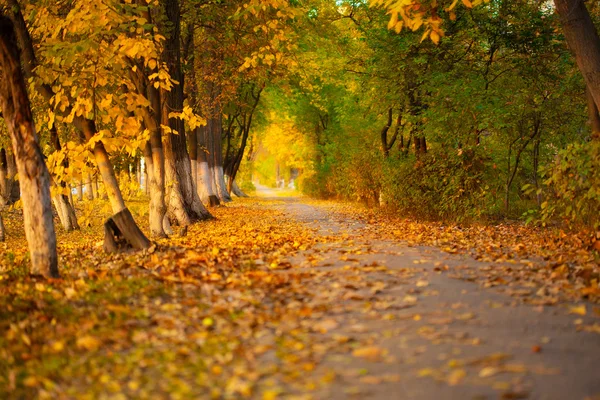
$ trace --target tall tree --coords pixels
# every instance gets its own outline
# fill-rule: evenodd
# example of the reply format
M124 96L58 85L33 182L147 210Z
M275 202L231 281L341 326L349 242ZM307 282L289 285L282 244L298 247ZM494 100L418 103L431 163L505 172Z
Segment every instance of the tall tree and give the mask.
M120 224L128 226L125 230L130 237L125 239L137 248L149 248L150 243L143 233L138 227L126 206L118 184L117 178L107 150L103 141L96 136L98 132L95 116L91 117L77 109L71 103L61 106L69 115L67 119L72 121L77 129L81 132L82 140L93 143L93 152L98 169L102 177L114 215L121 215ZM14 22L16 34L22 51L21 57L25 75L28 79L36 76L38 63L31 35L26 25L20 5L17 0L9 0L11 8L11 18ZM38 79L36 88L42 96L50 103L55 99L55 94L50 84Z
M163 5L166 18L165 30L166 36L163 53L163 60L167 64L171 78L176 82L170 91L163 91L162 95L165 100L161 110L162 124L169 127L170 131L165 135L165 148L166 176L168 191L169 212L179 224L185 226L195 221L210 218L211 216L202 203L198 195L196 184L193 180L191 170L191 164L187 147L184 121L180 118L174 117L172 113L184 113L184 77L182 69L181 48L181 13L179 0L164 0Z
M0 11L0 65L3 76L0 85L0 100L4 119L7 125L16 159L22 195L25 232L29 245L32 268L30 272L48 277L58 277L56 242L52 213L50 195L50 177L39 146L24 78L21 70L20 57L12 21Z

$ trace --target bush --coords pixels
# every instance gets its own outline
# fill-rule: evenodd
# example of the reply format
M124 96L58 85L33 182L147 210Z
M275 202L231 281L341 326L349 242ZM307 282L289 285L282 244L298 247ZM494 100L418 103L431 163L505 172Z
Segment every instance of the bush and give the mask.
M546 199L541 206L541 220L545 223L555 218L561 218L572 226L576 225L590 227L596 229L600 228L600 142L596 142L571 144L557 155L555 162L545 168L543 172L546 177L545 183L547 187L545 191Z
M424 218L437 218L457 220L462 220L480 217L488 212L492 203L483 178L485 170L484 165L484 159L473 150L462 151L458 150L446 153L422 155L418 161L413 155L400 160L391 160L386 163L382 197L388 207L395 208L401 213Z

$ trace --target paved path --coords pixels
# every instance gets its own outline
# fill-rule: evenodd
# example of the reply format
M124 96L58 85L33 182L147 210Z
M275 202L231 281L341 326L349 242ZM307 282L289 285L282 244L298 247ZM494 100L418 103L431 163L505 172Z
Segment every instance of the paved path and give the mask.
M520 301L518 292L502 293L500 288L485 288L476 283L461 279L462 268L495 268L491 264L476 261L466 256L450 255L432 247L414 247L363 235L367 225L347 217L334 216L322 207L304 204L297 199L278 199L277 207L315 229L318 235L329 236L330 240L302 253L290 261L298 267L283 273L296 274L303 270L323 272L320 278L307 283L309 290L316 294L311 306L322 305L323 312L312 323L316 325L315 342L321 337L335 338L340 345L323 353L314 375L332 375L333 382L313 395L319 399L458 399L600 399L600 333L577 332L577 325L598 322L599 317L570 314L567 305L550 307L530 306Z

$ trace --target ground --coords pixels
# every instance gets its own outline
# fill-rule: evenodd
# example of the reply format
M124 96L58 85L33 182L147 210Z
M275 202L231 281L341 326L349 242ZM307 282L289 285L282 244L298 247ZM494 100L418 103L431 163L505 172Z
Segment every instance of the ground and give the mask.
M244 199L213 210L216 220L194 224L184 236L161 241L148 252L107 256L101 252L101 230L96 226L72 233L59 232L62 279L50 281L25 276L24 240L18 233L18 212L7 217L10 239L2 250L0 280L0 398L96 398L419 399L599 399L600 322L598 256L584 238L554 229L536 229L518 224L456 226L400 219L353 205L294 198Z

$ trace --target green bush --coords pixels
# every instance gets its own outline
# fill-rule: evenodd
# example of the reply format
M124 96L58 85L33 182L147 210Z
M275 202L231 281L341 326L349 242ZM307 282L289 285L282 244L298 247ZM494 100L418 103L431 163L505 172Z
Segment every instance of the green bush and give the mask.
M485 164L483 158L474 150L458 151L454 150L446 153L430 154L421 156L418 160L411 156L398 160L389 160L386 164L382 197L387 207L396 208L400 213L426 218L436 218L461 220L480 217L488 212L492 203L484 181Z
M600 228L600 143L596 142L571 144L557 155L555 162L549 165L544 169L546 190L544 194L546 198L541 207L541 221L545 223L556 218L561 218L572 226L586 226L596 229Z

